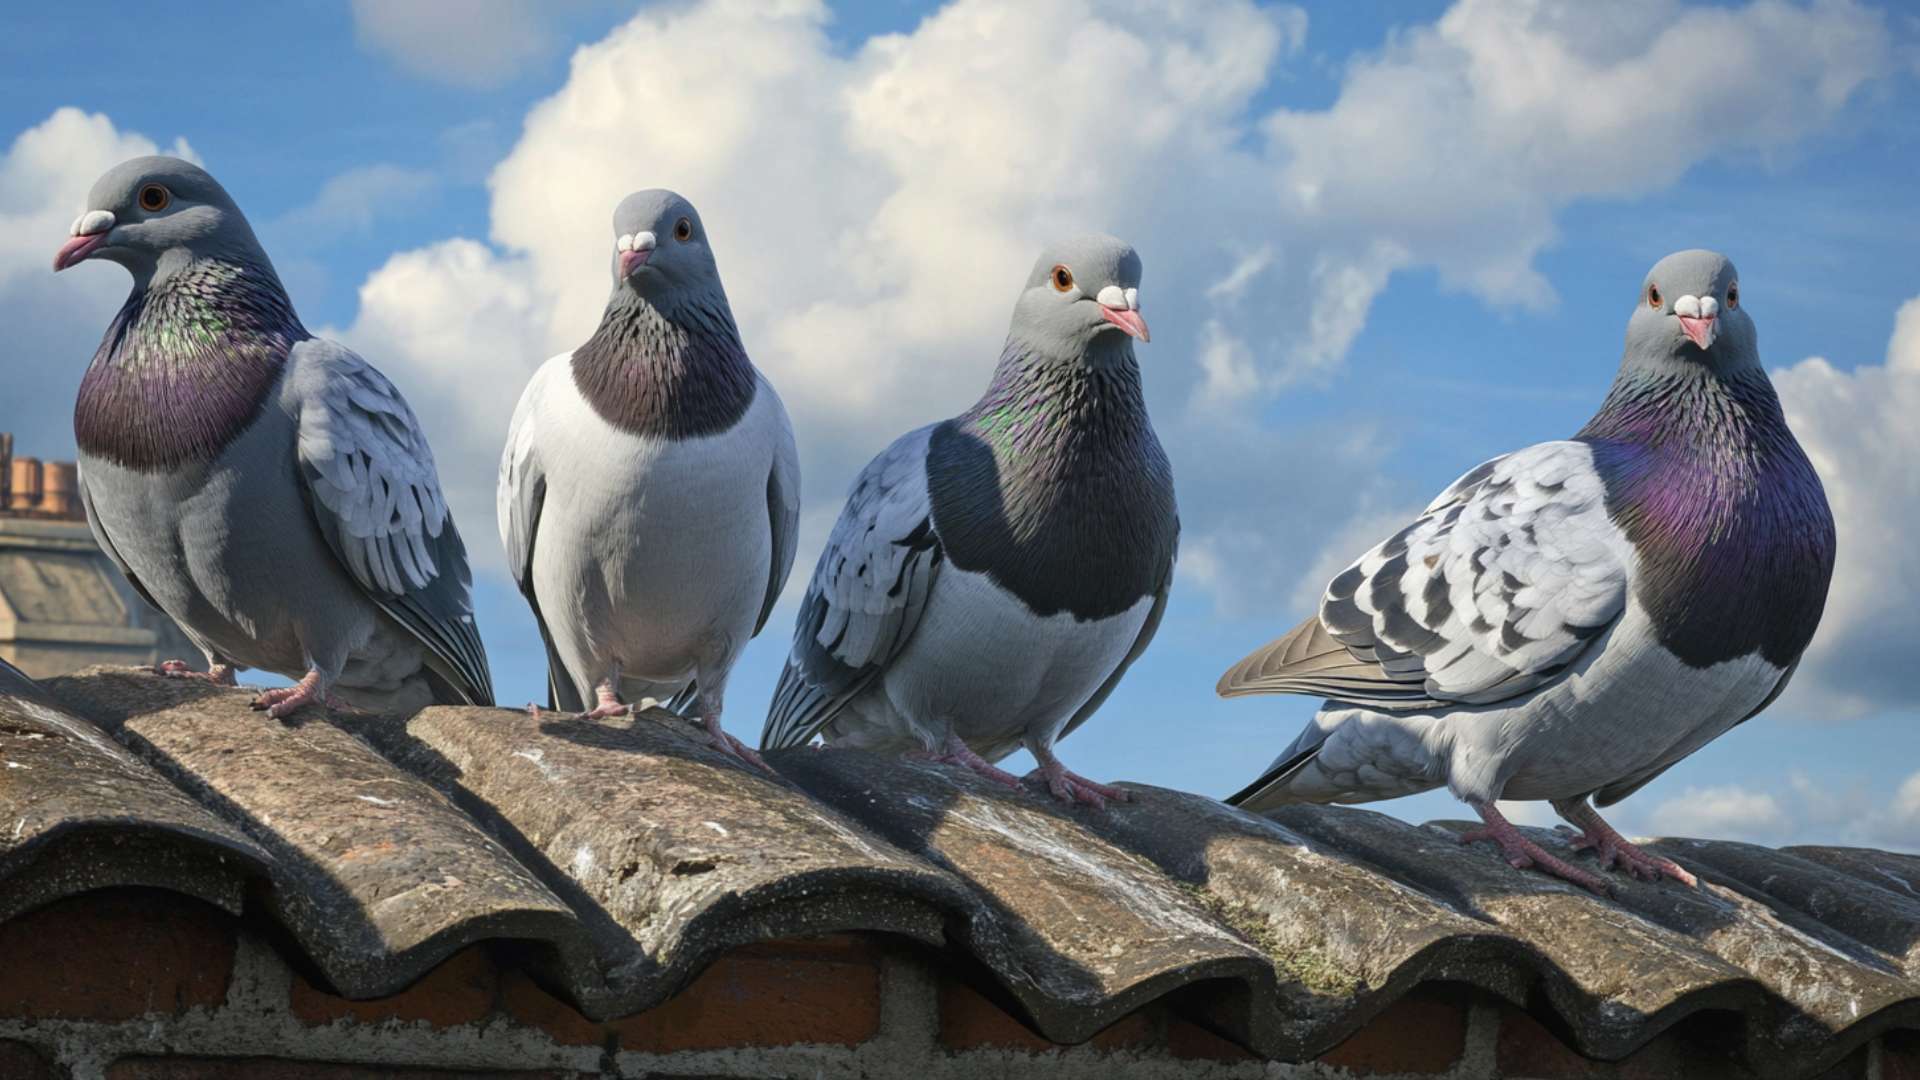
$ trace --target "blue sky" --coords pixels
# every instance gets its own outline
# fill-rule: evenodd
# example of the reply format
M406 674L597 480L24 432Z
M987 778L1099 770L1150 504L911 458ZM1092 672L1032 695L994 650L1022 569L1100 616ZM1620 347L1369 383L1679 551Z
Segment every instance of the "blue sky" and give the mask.
M1478 460L1575 430L1604 394L1641 275L1667 251L1703 245L1730 253L1795 423L1823 471L1842 521L1842 579L1802 683L1777 708L1679 766L1618 811L1622 827L1769 840L1839 839L1920 850L1920 708L1898 675L1920 648L1916 574L1898 557L1902 530L1920 522L1920 487L1898 464L1920 451L1908 404L1920 402L1920 306L1900 338L1895 319L1920 290L1911 250L1920 229L1920 100L1914 20L1861 2L1544 4L1528 14L1494 2L1259 5L1240 2L1021 5L983 0L875 4L325 3L207 4L160 19L85 3L9 11L0 50L0 322L18 330L0 422L43 456L70 452L69 407L81 372L125 284L112 266L44 272L95 174L122 156L183 144L224 181L259 230L308 324L344 338L393 376L423 417L480 575L476 598L504 702L539 696L541 651L529 616L501 572L489 491L506 415L534 366L586 336L603 300L607 215L622 192L669 185L701 205L750 348L793 410L805 460L808 515L795 577L805 578L852 470L899 432L962 408L986 381L1017 283L1048 236L1098 227L1140 247L1154 343L1141 351L1156 421L1173 457L1186 527L1182 571L1159 639L1102 714L1061 748L1077 771L1223 794L1251 777L1311 714L1311 701L1215 699L1218 672L1307 613L1317 583ZM786 648L789 606L735 673L729 728L752 736ZM1433 794L1380 807L1416 820L1465 812Z

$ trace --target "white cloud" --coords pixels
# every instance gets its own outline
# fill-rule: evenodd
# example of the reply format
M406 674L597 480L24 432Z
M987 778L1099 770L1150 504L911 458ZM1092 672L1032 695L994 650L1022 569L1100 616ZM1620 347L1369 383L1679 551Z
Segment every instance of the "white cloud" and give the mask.
M356 36L361 46L387 55L406 71L434 80L474 89L500 85L552 53L560 45L552 29L553 8L571 6L554 0L350 0Z
M14 402L70 403L104 329L129 289L125 273L110 265L80 267L55 277L51 270L52 256L80 211L95 180L108 168L127 158L162 152L150 137L120 130L105 116L67 107L18 135L0 158L0 325L5 325L8 393ZM47 456L72 452L70 410L54 407L13 410L5 423L17 433L19 453ZM179 139L164 152L197 160L186 142Z
M1612 813L1628 835L1669 836L1736 840L1775 846L1797 843L1840 844L1908 851L1920 851L1920 771L1908 775L1890 792L1852 778L1829 776L1818 779L1796 771L1762 785L1689 786L1643 811L1630 802Z
M1679 794L1658 804L1647 818L1649 832L1660 835L1742 840L1759 843L1777 842L1789 827L1789 819L1776 796L1770 793L1751 791L1733 784L1702 788L1689 786Z
M1351 63L1330 108L1259 114L1254 102L1305 39L1304 15L1240 0L1023 3L1012 0L954 0L913 29L842 49L827 39L828 9L814 0L704 2L652 8L574 55L567 84L529 113L520 141L492 176L491 248L465 252L467 291L400 301L397 259L366 286L389 297L378 356L418 401L478 363L503 373L583 341L604 306L610 208L631 189L676 187L702 207L748 347L790 404L802 442L810 514L831 516L851 473L895 433L962 408L986 381L1018 283L1045 238L1096 228L1134 241L1147 265L1142 301L1156 335L1141 357L1158 426L1174 460L1186 526L1187 580L1241 611L1278 610L1292 599L1303 566L1346 518L1399 501L1368 474L1384 448L1368 430L1275 431L1258 420L1258 406L1281 388L1335 373L1394 272L1422 266L1495 306L1541 307L1554 297L1531 261L1554 237L1553 214L1578 198L1644 196L1710 157L1782 151L1828 122L1858 87L1894 68L1881 16L1847 0L1709 10L1461 0L1437 25L1396 34L1382 51ZM495 287L532 325L510 336L465 326ZM476 490L491 482L492 454L440 454L451 487ZM497 438L508 401L475 405L464 426ZM461 342L418 351L408 322Z
M311 202L288 212L275 222L275 231L295 236L304 250L322 246L339 233L368 233L377 222L417 210L441 185L435 172L381 163L351 168L328 179Z
M1920 452L1920 297L1900 307L1884 364L1841 371L1823 358L1811 358L1772 374L1790 424L1820 473L1836 520L1838 547L1834 579L1822 623L1783 706L1794 711L1846 718L1880 706L1913 702L1909 668L1920 637L1920 565L1914 558L1913 530L1920 521L1920 473L1912 467Z

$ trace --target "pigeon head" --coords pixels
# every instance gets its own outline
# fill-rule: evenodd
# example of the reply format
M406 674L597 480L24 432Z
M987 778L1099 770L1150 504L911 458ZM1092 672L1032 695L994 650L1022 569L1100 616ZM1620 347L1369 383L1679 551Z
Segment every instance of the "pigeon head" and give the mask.
M163 278L201 258L229 257L266 266L267 259L243 214L220 184L203 169L185 160L164 156L146 156L123 162L101 176L90 191L85 212L72 225L71 236L53 260L56 272L90 259L104 259L124 265L141 285Z
M1758 364L1756 329L1742 301L1737 271L1727 256L1698 248L1671 254L1658 262L1644 279L1627 333L1628 357L1652 365L1703 364L1723 373Z
M1063 358L1080 357L1100 337L1149 339L1148 328L1139 311L1139 286L1142 274L1142 260L1130 245L1111 236L1089 235L1049 245L1038 258L1016 305L1009 335L1042 352Z
M629 290L666 309L675 305L661 303L676 293L719 292L718 270L698 210L683 197L667 189L649 189L629 195L617 205L613 218L615 245L612 267L616 291Z

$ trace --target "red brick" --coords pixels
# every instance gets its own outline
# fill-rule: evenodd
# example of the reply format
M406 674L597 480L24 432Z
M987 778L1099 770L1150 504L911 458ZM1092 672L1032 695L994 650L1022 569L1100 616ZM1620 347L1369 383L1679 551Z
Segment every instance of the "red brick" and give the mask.
M127 1020L151 1013L179 1014L193 1007L215 1008L225 999L235 950L234 920L214 907L164 890L114 889L91 893L50 904L0 925L0 1016L43 1019Z
M942 1045L955 1050L983 1048L1012 1049L1038 1053L1057 1048L1055 1044L1036 1033L981 994L962 983L943 978L939 990L939 1038Z
M106 1070L107 1080L570 1080L578 1074L547 1070L533 1071L462 1071L258 1058L130 1058L117 1061Z
M659 1053L744 1046L782 1046L806 1043L857 1046L877 1034L880 1016L880 984L877 954L858 938L832 938L811 941L770 943L737 950L720 958L679 994L655 1009L603 1024L590 1021L517 972L501 977L499 998L502 1009L516 1021L543 1029L559 1043L604 1046L612 1035L622 1049Z
M389 1021L424 1022L434 1027L450 1027L482 1021L492 1012L498 981L496 971L484 948L475 946L454 954L405 990L387 997L354 1002L320 990L299 975L294 978L290 998L291 1013L307 1024L324 1025L343 1018L367 1025Z
M1618 1062L1603 1062L1580 1056L1532 1017L1520 1011L1502 1007L1497 1047L1497 1061L1500 1075L1528 1080L1663 1080L1676 1076L1741 1080L1754 1075L1721 1047L1689 1036L1685 1028L1670 1030ZM1863 1077L1866 1058L1864 1049L1819 1076L1818 1080L1850 1080Z
M1320 1061L1358 1075L1383 1074L1437 1074L1447 1072L1464 1054L1468 1015L1466 997L1460 990L1424 988L1394 1002L1349 1038L1322 1056Z
M1166 1033L1166 1046L1170 1055L1181 1059L1232 1062L1260 1060L1257 1055L1201 1026L1177 1017L1169 1018Z
M12 1080L59 1080L67 1074L32 1045L11 1040L0 1040L0 1076Z

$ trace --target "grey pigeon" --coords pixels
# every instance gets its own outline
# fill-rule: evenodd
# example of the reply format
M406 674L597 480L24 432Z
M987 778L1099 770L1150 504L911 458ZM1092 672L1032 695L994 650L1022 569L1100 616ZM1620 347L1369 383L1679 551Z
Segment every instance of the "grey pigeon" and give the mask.
M75 411L83 504L98 543L144 598L178 622L205 655L213 681L231 686L236 668L257 667L297 679L296 686L262 692L254 703L279 718L311 700L406 712L431 702L491 704L490 675L473 616L466 554L441 494L430 449L409 406L387 378L345 347L309 335L241 211L214 178L190 162L145 156L114 167L97 181L53 267L57 271L94 258L120 263L135 283L83 378ZM177 677L192 674L183 661L168 661L160 670Z
M812 578L762 738L763 748L801 746L819 734L838 745L919 755L963 766L1010 786L1019 782L991 764L1023 745L1032 752L1055 798L1097 805L1127 793L1069 772L1054 754L1054 744L1089 719L1152 639L1165 609L1179 529L1170 467L1148 418L1132 341L1148 339L1137 301L1142 262L1127 244L1095 235L1055 245L1038 260L1018 300L994 379L979 402L959 416L903 435L861 472Z
M539 367L516 408L500 469L497 515L511 570L539 622L549 656L550 705L596 718L627 714L630 702L650 698L694 709L716 748L764 768L757 754L720 727L728 676L747 641L759 632L785 585L795 554L800 474L792 428L779 396L746 356L722 285L707 231L693 206L673 191L647 190L629 196L614 210L613 290L598 327L585 344Z
M1238 663L1220 679L1220 694L1299 693L1328 699L1308 727L1259 779L1229 800L1254 811L1297 802L1365 802L1444 786L1475 809L1487 826L1465 839L1492 839L1515 867L1532 866L1605 893L1604 880L1552 856L1517 831L1494 807L1495 799L1545 800L1582 831L1575 844L1638 877L1696 883L1687 870L1626 843L1587 801L1611 805L1772 702L1784 689L1822 614L1834 560L1835 530L1819 478L1787 426L1764 368L1734 266L1720 254L1693 249L1667 256L1647 274L1629 321L1623 363L1603 406L1572 440L1538 444L1484 463L1457 480L1408 526L1368 552L1330 583L1317 616Z

